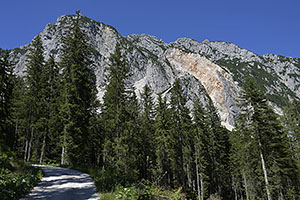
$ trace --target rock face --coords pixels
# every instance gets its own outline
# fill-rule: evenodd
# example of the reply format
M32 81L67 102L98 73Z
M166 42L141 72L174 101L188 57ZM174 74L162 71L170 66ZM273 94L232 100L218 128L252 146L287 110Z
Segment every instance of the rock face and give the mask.
M252 76L256 78L261 87L267 91L269 99L275 107L282 107L284 100L283 96L286 94L291 98L300 98L300 59L296 58L288 58L271 54L260 56L239 47L234 44L222 42L211 42L206 40L201 43L187 38L181 38L174 42L169 44L157 39L156 37L147 35L130 35L127 37L120 35L117 30L110 26L90 19L82 15L81 18L81 28L88 35L90 45L98 51L94 58L93 68L97 78L98 96L101 101L106 83L105 78L106 69L110 63L109 59L112 53L114 53L116 44L119 43L121 47L121 51L130 66L130 77L126 84L130 87L134 87L138 97L145 84L148 84L153 90L155 94L161 93L168 96L170 89L177 77L183 82L184 92L188 100L188 105L192 108L192 102L195 97L199 97L203 104L207 104L210 98L213 102L219 113L224 125L230 130L234 124L234 119L238 111L236 104L236 100L243 79L247 76ZM61 54L62 43L61 40L65 36L72 25L73 15L66 15L58 18L56 24L48 24L44 30L40 33L45 51L45 58L48 59L50 54L54 54L58 62ZM23 76L26 68L26 55L31 43L11 51L11 59L17 62L15 73Z
M174 66L177 70L186 71L198 79L203 85L206 91L212 100L219 113L222 120L225 124L224 125L230 129L231 129L230 125L234 125L234 117L237 112L237 110L234 99L237 95L238 91L238 87L233 83L232 76L220 67L199 54L189 53L185 53L178 49L173 48L167 56L167 58L173 67Z

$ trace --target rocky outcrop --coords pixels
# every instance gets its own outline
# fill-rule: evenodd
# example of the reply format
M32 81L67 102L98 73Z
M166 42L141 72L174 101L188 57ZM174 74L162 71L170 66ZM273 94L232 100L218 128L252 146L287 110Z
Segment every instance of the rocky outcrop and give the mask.
M234 83L232 78L230 74L217 65L213 63L204 57L203 57L198 54L190 53L184 53L183 51L174 48L169 51L167 58L173 67L180 71L188 71L192 75L198 79L203 85L206 91L212 100L215 106L219 112L221 119L226 127L231 130L234 123L234 117L237 112L237 107L235 103L235 97L237 96L238 90L237 86Z
M109 67L111 54L115 51L116 44L119 43L122 49L121 51L130 67L130 77L126 83L128 87L134 87L138 97L145 84L148 84L153 90L155 94L161 93L168 96L170 89L176 78L178 78L182 81L184 89L184 94L187 98L189 107L192 108L192 102L195 97L200 98L203 104L207 104L209 96L210 97L219 113L224 125L230 130L234 124L234 119L238 111L236 104L236 100L241 83L245 76L252 76L256 78L263 88L267 91L274 106L281 107L283 93L286 92L290 98L300 98L300 60L297 58L290 58L274 55L259 56L253 52L243 49L232 43L203 41L202 43L188 38L181 38L174 42L169 44L157 39L156 37L147 35L129 35L127 38L119 34L116 29L111 26L90 19L81 15L81 28L88 35L90 45L98 52L94 58L93 68L97 78L98 96L100 100L102 99L106 82L105 78L106 68ZM67 33L72 25L72 21L75 16L69 15L59 17L55 24L48 24L44 30L40 33L45 51L45 58L48 59L50 54L54 54L58 62L61 54L62 39ZM15 73L19 75L23 75L26 68L26 57L30 44L11 50L11 59L17 62Z

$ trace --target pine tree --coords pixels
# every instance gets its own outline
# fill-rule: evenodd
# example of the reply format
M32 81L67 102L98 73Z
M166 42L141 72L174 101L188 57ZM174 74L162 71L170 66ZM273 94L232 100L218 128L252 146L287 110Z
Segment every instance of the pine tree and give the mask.
M166 187L173 188L174 186L174 173L172 167L172 155L174 155L174 151L173 146L176 144L171 135L171 119L170 112L166 98L165 96L164 99L160 93L158 96L158 102L156 107L155 128L155 144L156 164L155 176L158 182L162 185Z
M143 180L144 179L149 180L151 179L150 175L151 175L150 171L151 165L153 165L155 161L155 155L153 147L154 147L154 110L153 99L152 95L153 93L150 87L146 84L143 89L143 93L141 95L141 121L140 148L140 152L142 155L142 168L141 172Z
M126 115L124 135L123 138L125 138L124 142L127 147L127 151L125 152L124 161L126 167L124 173L128 179L127 181L133 182L137 180L141 177L140 166L141 160L142 158L140 149L141 149L140 143L141 139L141 120L139 116L140 112L141 112L140 105L137 98L135 91L133 89L129 89L127 98L125 106Z
M300 101L294 100L293 101L288 103L288 106L284 108L284 114L282 118L286 134L289 139L290 148L293 154L293 158L297 160L298 162L298 166L300 167L300 118Z
M213 105L211 99L208 103L207 109L209 113L210 128L212 133L211 137L211 162L209 167L210 169L210 185L209 189L211 194L217 194L224 198L231 198L231 180L229 168L230 166L230 149L231 147L229 139L229 134L227 129L221 125L221 121L217 113L216 109Z
M9 60L9 52L4 50L1 54L0 59L0 142L1 144L2 142L12 149L15 140L14 135L12 131L10 131L12 128L12 121L11 123L12 118L11 113L13 93L14 83L14 79L13 70L14 64L10 61Z
M81 15L78 13L73 22L73 25L67 37L63 41L63 53L61 58L60 67L62 68L63 76L63 89L62 93L63 99L63 103L61 109L61 114L64 127L63 129L62 144L61 164L67 164L81 165L90 162L89 157L85 156L88 151L90 135L90 121L92 113L94 102L96 99L96 91L95 76L90 66L92 63L91 58L92 52L92 48L88 45L87 38L84 33L80 29L80 21Z
M182 88L181 82L177 79L174 83L171 92L171 99L170 104L172 124L171 123L172 128L171 132L172 138L175 142L174 147L174 154L172 158L175 163L173 167L174 172L177 179L177 184L181 184L184 193L186 190L186 172L185 168L187 163L184 161L188 158L184 157L189 154L189 148L188 144L189 138L189 133L191 129L191 120L188 109L186 106L187 101L185 96L183 96L184 92Z
M210 147L211 149L210 138L212 134L210 130L209 119L209 115L203 106L199 99L195 99L194 105L193 116L194 125L195 139L196 140L194 145L195 153L196 176L197 187L197 191L199 199L203 200L209 197L208 189L209 181L209 176L208 165L211 160L210 154L211 156Z
M40 93L41 93L42 107L42 113L40 121L43 125L44 129L42 133L42 143L40 153L40 163L42 163L45 158L58 161L58 156L59 142L59 133L62 129L61 130L61 125L59 113L60 93L60 89L61 85L60 82L59 69L57 63L56 63L53 55L51 55L44 67L42 71L41 78L41 85L42 87Z
M104 163L106 168L108 169L112 168L116 170L121 170L127 168L124 164L123 159L125 159L124 154L126 154L126 151L122 145L125 137L124 133L125 129L126 115L126 105L128 97L128 94L125 87L125 81L128 76L129 67L122 56L120 51L120 47L117 43L115 50L115 53L111 57L111 64L108 70L108 75L106 78L108 82L105 93L103 99L103 103L101 107L101 119L103 126L104 137L103 156Z
M194 103L194 109L193 116L195 136L196 140L194 144L195 153L194 158L196 166L196 176L198 195L202 200L212 195L217 195L226 199L231 199L231 179L229 170L230 164L230 144L228 132L225 128L221 126L221 122L215 108L209 98L209 100L206 108L204 108L197 98Z
M242 108L244 117L243 122L248 127L246 132L241 132L240 135L246 139L246 143L251 144L251 152L246 154L251 158L252 162L256 161L258 165L260 164L263 176L256 179L257 180L263 178L264 182L265 192L261 191L256 191L256 198L264 196L264 192L268 199L284 198L285 199L293 199L297 197L297 193L299 186L299 177L298 170L292 157L288 145L288 139L283 131L283 128L280 123L277 116L272 109L268 106L265 95L258 89L252 80L247 80L244 84L244 89L242 92ZM250 136L242 136L246 134Z
M44 52L41 39L39 35L34 38L32 42L32 46L29 50L29 55L27 55L27 62L26 64L27 68L25 77L27 89L25 101L27 101L28 108L27 115L28 127L27 127L25 153L25 160L29 161L33 155L36 160L38 156L38 149L40 137L40 133L43 129L43 125L41 119L43 112L42 107L43 109L43 101L41 96L42 82L41 80L43 68L45 63L43 54Z

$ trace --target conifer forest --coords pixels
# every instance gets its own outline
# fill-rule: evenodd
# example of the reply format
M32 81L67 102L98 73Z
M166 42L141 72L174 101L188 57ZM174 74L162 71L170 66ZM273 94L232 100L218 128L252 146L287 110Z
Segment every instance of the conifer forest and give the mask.
M296 99L289 102L280 116L270 106L263 90L259 89L255 80L249 78L243 81L242 90L239 95L239 113L235 121L235 127L231 132L223 126L211 99L205 106L198 98L193 99L192 110L187 105L187 99L180 79L175 81L168 96L160 94L155 99L150 85L145 85L141 94L136 94L134 88L126 85L127 78L131 76L128 63L118 43L110 60L110 66L107 71L105 92L102 101L97 96L96 77L91 66L95 50L88 44L88 38L78 25L79 16L73 22L71 30L62 40L62 54L58 59L53 56L45 60L43 46L39 35L34 38L26 62L26 71L24 76L17 76L13 73L15 64L9 58L9 50L3 50L0 54L0 165L0 190L6 187L5 183L15 167L21 163L54 164L74 168L93 169L96 174L93 178L100 192L109 192L121 187L129 187L139 185L147 185L164 190L179 191L179 199L197 199L252 200L256 199L277 200L295 200L300 198L300 101ZM160 199L153 195L144 195L143 199Z

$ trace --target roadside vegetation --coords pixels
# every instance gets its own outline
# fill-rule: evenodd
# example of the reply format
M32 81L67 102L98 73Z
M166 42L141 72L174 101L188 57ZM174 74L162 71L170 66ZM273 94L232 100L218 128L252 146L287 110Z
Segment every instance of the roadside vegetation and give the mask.
M29 193L32 188L39 183L42 177L42 172L40 169L33 167L26 163L15 158L15 157L11 152L7 151L5 152L1 148L0 161L0 200L8 200L19 199Z

